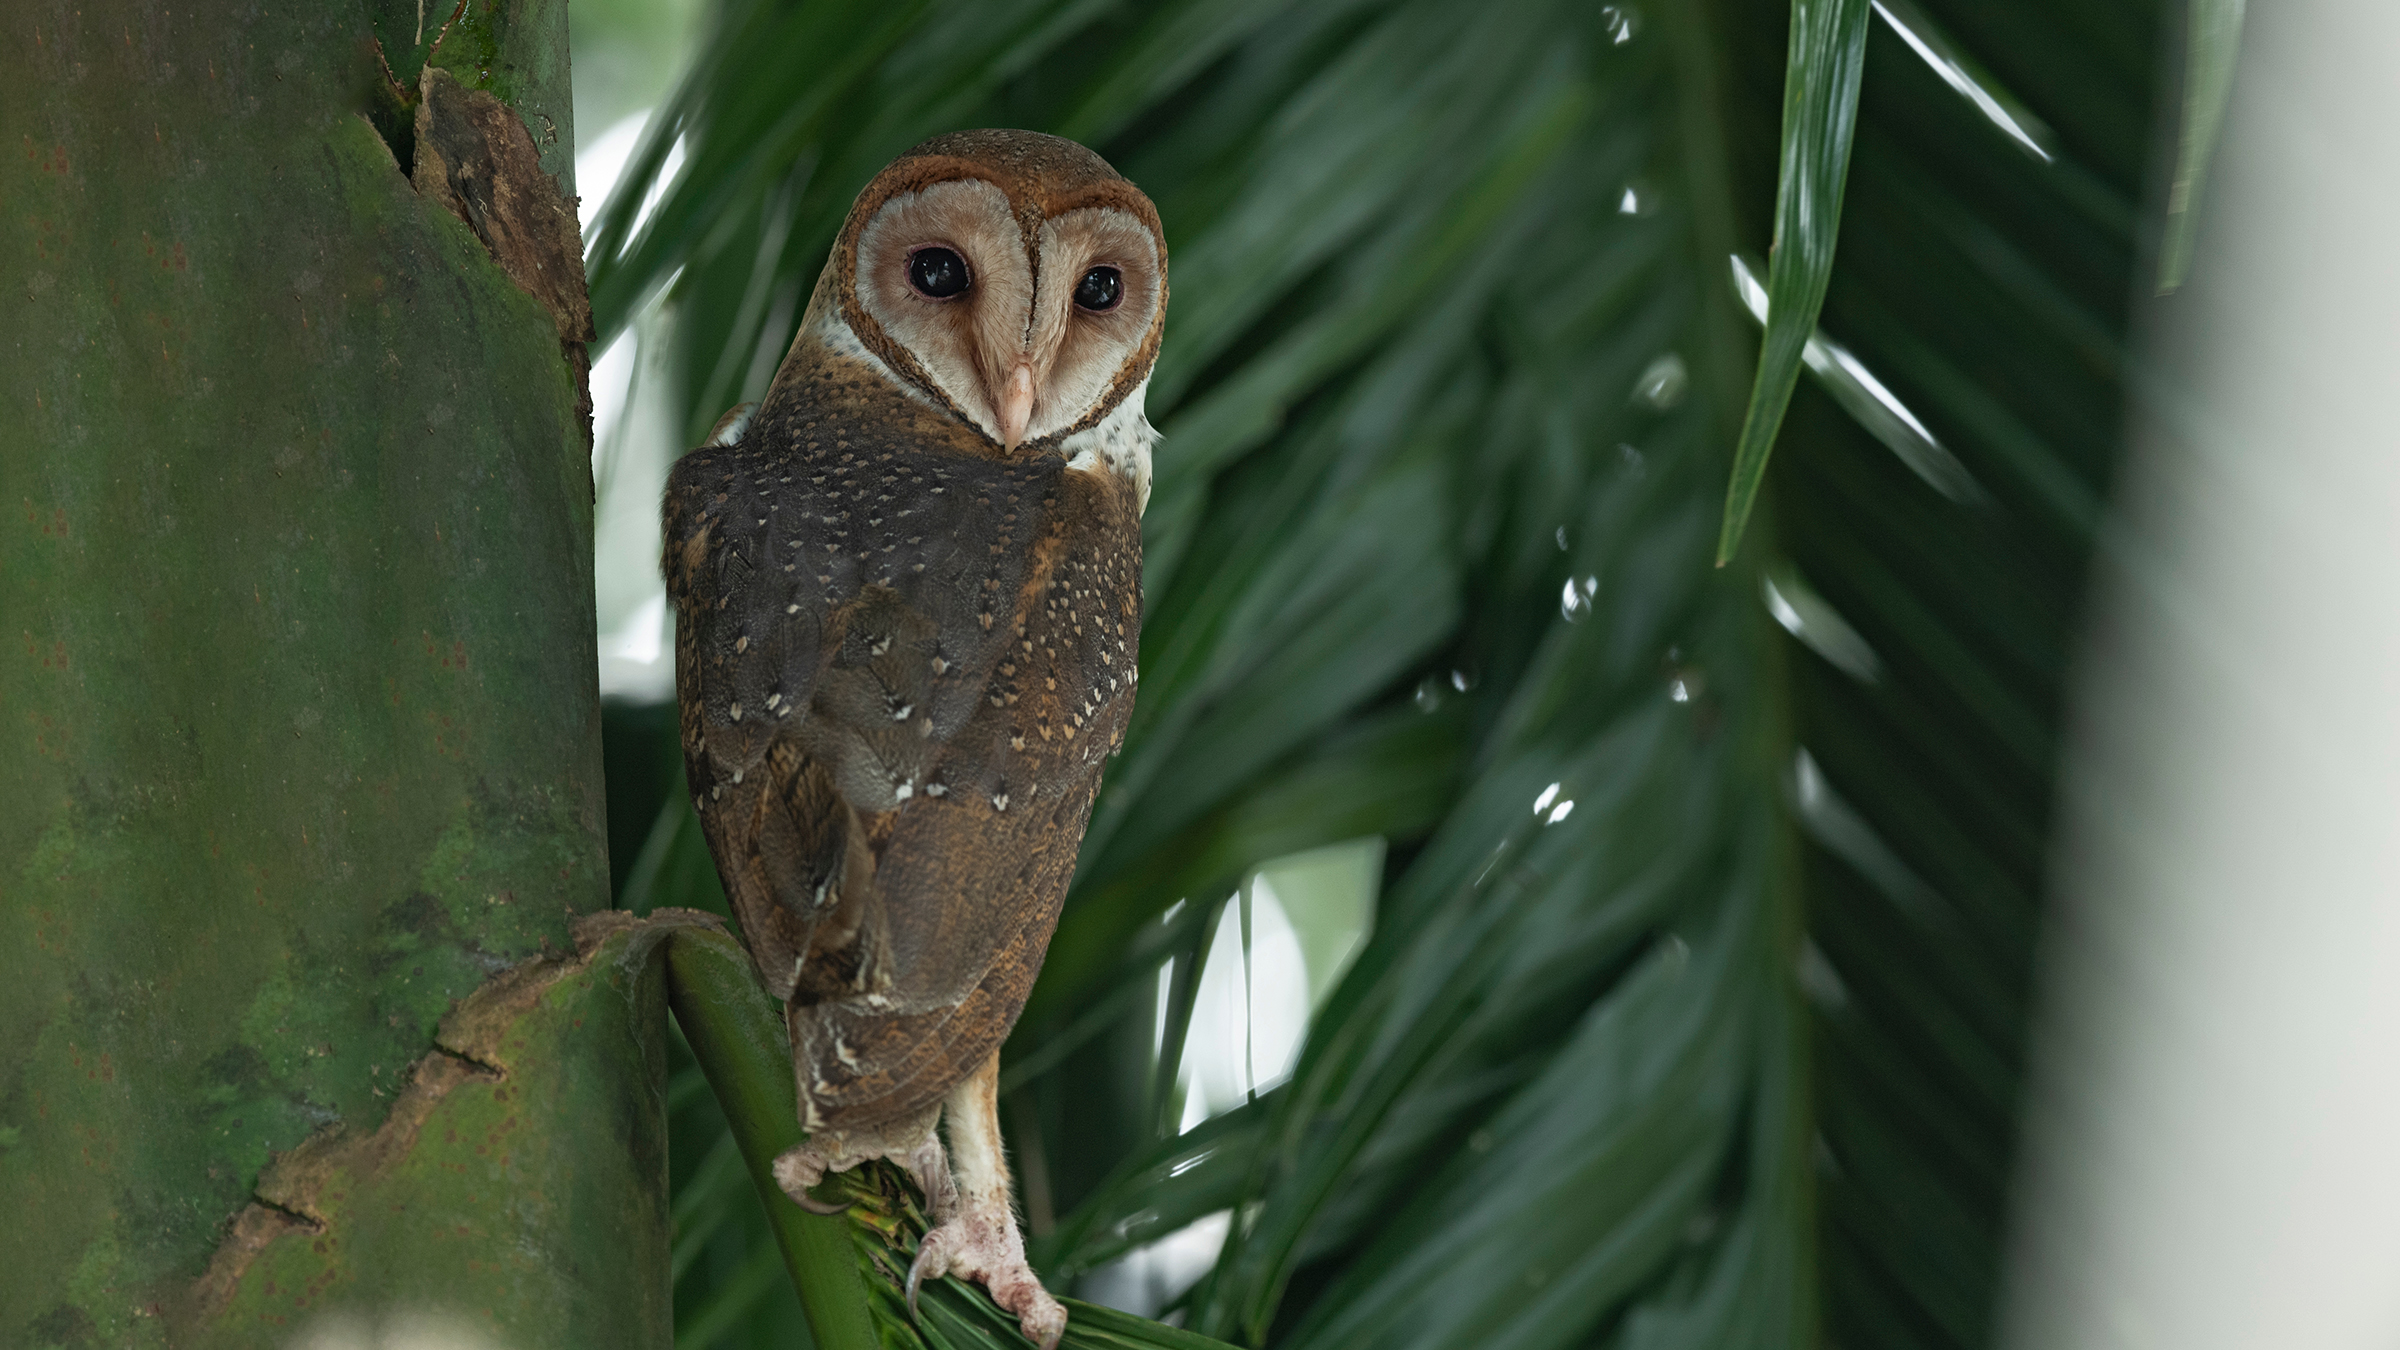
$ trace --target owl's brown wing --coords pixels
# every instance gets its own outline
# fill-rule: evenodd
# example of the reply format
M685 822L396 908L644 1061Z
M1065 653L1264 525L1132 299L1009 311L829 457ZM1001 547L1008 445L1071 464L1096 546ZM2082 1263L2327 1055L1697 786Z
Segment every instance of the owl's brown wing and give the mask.
M666 512L666 570L678 613L678 681L689 782L712 850L763 978L788 1003L805 1112L814 1127L848 1131L923 1114L999 1045L1021 1008L1057 917L1103 762L1130 714L1139 619L1139 526L1132 486L1114 475L1070 471L1054 453L1006 463L970 452L922 417L849 413L861 400L770 401L737 445L694 451L671 475Z

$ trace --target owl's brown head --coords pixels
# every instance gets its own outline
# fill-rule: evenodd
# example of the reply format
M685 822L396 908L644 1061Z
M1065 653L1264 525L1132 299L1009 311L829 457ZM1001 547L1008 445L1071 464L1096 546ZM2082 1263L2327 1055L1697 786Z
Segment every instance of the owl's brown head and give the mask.
M867 185L854 205L827 266L843 318L862 343L898 375L1009 451L1094 427L1145 384L1159 348L1167 293L1167 256L1157 213L1148 199L1097 155L1072 141L1024 130L956 132L924 142L895 161Z

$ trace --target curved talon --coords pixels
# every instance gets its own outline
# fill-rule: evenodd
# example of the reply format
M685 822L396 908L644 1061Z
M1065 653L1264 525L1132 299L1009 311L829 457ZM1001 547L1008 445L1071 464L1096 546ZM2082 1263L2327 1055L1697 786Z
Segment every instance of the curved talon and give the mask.
M789 1193L793 1201L802 1208L810 1213L827 1216L843 1214L856 1203L855 1199L832 1202L819 1200L807 1191Z
M957 1208L956 1186L938 1135L932 1135L907 1157L894 1159L916 1182L924 1200L928 1231L938 1228L950 1218Z
M918 1302L919 1290L927 1254L925 1247L921 1243L919 1253L912 1263L905 1287L905 1301L912 1323L918 1318Z

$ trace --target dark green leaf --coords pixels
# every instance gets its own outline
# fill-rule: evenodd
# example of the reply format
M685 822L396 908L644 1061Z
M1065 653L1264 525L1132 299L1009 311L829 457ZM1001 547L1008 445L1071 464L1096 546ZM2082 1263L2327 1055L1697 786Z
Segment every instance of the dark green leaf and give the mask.
M1866 48L1869 0L1793 0L1785 87L1776 212L1768 281L1764 339L1736 451L1715 558L1720 567L1731 560L1745 529L1832 273Z

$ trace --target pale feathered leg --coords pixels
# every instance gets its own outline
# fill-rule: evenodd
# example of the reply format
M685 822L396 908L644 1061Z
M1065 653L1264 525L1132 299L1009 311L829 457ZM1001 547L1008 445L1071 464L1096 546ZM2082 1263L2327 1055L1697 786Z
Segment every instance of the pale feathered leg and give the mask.
M1066 1326L1066 1311L1030 1270L1010 1200L1010 1187L997 1116L998 1054L946 1096L944 1112L957 1188L954 1212L927 1232L907 1282L907 1297L913 1314L920 1281L951 1274L983 1283L999 1305L1018 1316L1024 1334L1046 1350L1055 1350Z

